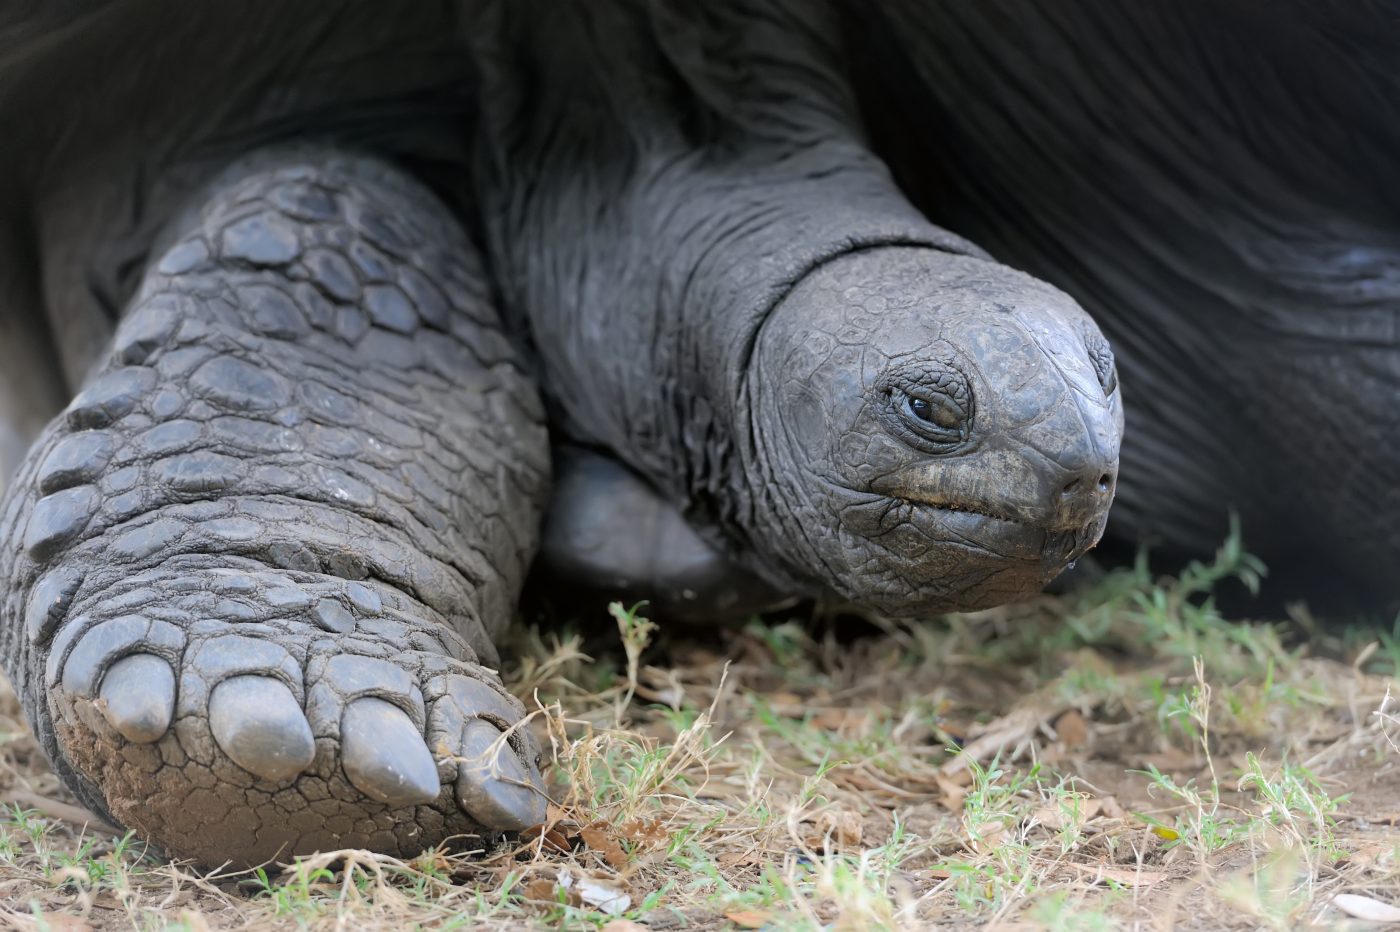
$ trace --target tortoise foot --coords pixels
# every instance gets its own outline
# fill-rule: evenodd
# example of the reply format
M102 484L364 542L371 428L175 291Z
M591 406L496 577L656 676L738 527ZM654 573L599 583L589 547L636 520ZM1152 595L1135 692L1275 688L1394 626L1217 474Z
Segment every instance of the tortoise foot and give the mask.
M483 835L526 828L545 818L535 742L521 724L524 708L503 690L494 672L476 663L470 649L420 605L386 585L258 566L254 561L188 556L132 576L78 604L54 633L46 674L50 707L61 754L102 799L111 815L174 854L213 863L229 860L250 863L348 846L409 854L458 834Z

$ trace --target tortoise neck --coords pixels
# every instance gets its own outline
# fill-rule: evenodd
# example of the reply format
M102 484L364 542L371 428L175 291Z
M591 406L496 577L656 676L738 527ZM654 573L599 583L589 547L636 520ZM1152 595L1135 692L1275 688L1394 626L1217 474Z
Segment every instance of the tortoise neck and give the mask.
M547 33L532 30L530 15L503 30L506 45L520 54L484 58L482 156L477 177L488 245L507 307L534 348L556 435L611 451L687 513L697 525L719 526L723 540L741 549L756 508L746 434L752 430L746 384L749 357L766 314L812 269L853 250L883 245L916 245L978 255L976 247L928 223L901 195L885 167L863 144L835 53L840 44L819 22L792 24L778 45L756 50L751 32L718 35L712 18L691 24L697 32L655 27L609 4L556 10ZM677 47L682 35L692 36L695 47ZM725 76L744 73L738 85Z

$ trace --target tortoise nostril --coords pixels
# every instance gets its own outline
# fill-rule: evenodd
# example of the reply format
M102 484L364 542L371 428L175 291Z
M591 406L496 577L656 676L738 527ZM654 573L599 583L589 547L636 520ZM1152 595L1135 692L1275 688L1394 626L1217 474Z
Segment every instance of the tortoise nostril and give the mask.
M1112 467L1103 472L1104 464L1100 463L1070 474L1062 485L1058 482L1051 486L1052 490L1058 487L1058 494L1051 490L1049 527L1058 531L1074 532L1077 536L1094 522L1101 521L1110 504L1113 485L1118 472Z
M1103 473L1095 479L1090 476L1081 475L1073 479L1064 485L1061 490L1061 498L1066 500L1087 495L1095 491L1100 495L1108 493L1112 489L1114 475L1110 473Z

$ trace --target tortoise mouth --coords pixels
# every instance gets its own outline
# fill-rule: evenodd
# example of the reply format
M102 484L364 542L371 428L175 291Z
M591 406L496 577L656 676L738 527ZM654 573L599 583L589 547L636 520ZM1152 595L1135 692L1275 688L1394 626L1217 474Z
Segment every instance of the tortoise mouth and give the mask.
M933 500L904 496L905 500L911 504L917 506L955 514L973 515L1001 522L1031 527L1030 524L982 503L955 501Z
M1003 560L1042 567L1062 567L1080 556L1096 542L1100 521L1091 522L1083 528L1068 530L1045 527L1020 519L980 502L956 501L933 501L904 498L911 522L931 538Z

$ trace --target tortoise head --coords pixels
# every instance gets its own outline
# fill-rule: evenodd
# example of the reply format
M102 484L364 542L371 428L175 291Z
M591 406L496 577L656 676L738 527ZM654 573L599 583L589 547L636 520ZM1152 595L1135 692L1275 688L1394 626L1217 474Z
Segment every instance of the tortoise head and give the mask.
M789 572L858 604L895 616L983 608L1033 595L1101 538L1116 486L1123 412L1111 350L1095 324L1069 296L1042 282L995 262L915 247L884 247L850 253L811 270L772 311L759 332L749 379L757 496L767 516L758 522L762 548Z

